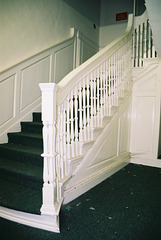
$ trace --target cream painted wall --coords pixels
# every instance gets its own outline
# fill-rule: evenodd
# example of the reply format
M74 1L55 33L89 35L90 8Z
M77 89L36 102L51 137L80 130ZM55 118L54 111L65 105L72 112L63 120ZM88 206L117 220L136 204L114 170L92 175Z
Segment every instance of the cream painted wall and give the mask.
M99 39L99 43L100 49L104 47L116 38L122 34L123 34L126 29L127 24L127 20L125 20L117 22L116 19L116 15L117 13L128 12L128 14L132 12L133 10L133 0L125 0L117 1L117 5L115 0L101 0L101 8L100 23L100 27L99 32L100 30Z
M70 31L71 27L74 27L81 31L83 34L96 43L98 43L99 35L99 29L93 29L93 23L73 9L61 0L4 0L0 0L0 67L0 71L10 67L27 58L66 39L70 37Z
M112 0L101 0L101 6L100 23L100 27L99 42L100 48L102 48L119 36L125 32L127 24L127 20L125 20L117 22L116 19L116 14L118 13L127 12L128 14L133 13L133 10L134 0L118 0L120 1ZM136 15L140 15L144 12L145 8L144 4L144 0L135 0L136 2Z
M127 22L124 22L122 23L109 25L105 26L101 26L99 30L100 32L99 37L100 35L99 39L99 43L100 49L101 49L111 42L125 32L127 26Z

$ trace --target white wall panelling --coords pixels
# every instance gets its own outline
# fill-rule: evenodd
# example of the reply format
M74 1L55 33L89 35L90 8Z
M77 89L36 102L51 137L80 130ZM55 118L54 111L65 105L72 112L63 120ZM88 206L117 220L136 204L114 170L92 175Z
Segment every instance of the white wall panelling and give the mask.
M129 152L130 142L130 138L131 122L131 104L130 102L128 107L123 113L120 117L120 122L119 135L118 142L119 140L118 147L118 156L127 152L128 150Z
M97 45L84 35L81 33L77 36L79 36L79 39L81 43L81 44L80 48L81 46L80 52L81 50L81 63L85 62L85 61L91 57L97 52L98 52L98 45Z
M148 66L141 69L136 78L136 82L135 80L133 89L132 120L131 143L132 162L136 162L140 161L141 162L143 158L146 165L146 158L147 160L147 166L149 160L153 160L157 159L158 149L159 134L160 114L160 81L159 70L160 66L158 63L154 63L152 68L149 73ZM148 63L145 64L148 65Z
M14 95L16 80L16 75L13 75L8 77L1 82L0 83L0 107L1 111L0 118L0 125L3 125L5 122L14 117L14 108L15 102ZM12 99L12 101L9 100ZM5 93L7 92L8 94Z
M50 58L50 55L46 57L37 62L33 63L33 64L28 66L24 69L22 69L21 74L21 92L20 109L21 111L26 107L37 99L40 98L41 94L38 84L42 82L49 82L51 81L50 76L51 76L50 71L51 73L50 65L51 67L51 62L52 58Z
M93 42L89 40L87 41L85 35L83 38L79 39L80 43L78 46L77 41L77 37L76 30L71 29L71 37L67 40L32 57L22 62L7 70L0 73L0 138L0 142L7 142L7 132L12 131L19 131L20 127L19 122L22 120L31 120L31 113L34 111L40 111L41 101L41 92L39 88L38 84L43 82L46 83L50 82L57 83L65 76L76 67L76 59L81 59L83 61L89 57L97 51L98 47L97 48L95 44L95 50L92 49L90 53L86 54L86 52L78 50L77 47L82 45L85 46L93 46Z
M74 43L67 45L63 48L62 49L58 49L55 53L55 58L54 75L55 83L57 83L66 75L75 67L74 62Z

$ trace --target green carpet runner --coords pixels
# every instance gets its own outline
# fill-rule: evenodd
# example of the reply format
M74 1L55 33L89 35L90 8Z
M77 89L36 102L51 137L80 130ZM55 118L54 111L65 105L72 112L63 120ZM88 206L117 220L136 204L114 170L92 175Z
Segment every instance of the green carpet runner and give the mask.
M41 113L33 113L33 122L21 122L21 132L8 134L8 143L4 144L0 144L0 179L1 183L0 192L0 205L6 207L26 212L39 214L42 201L42 182L43 170L42 168L43 160L41 156L42 151L42 132Z

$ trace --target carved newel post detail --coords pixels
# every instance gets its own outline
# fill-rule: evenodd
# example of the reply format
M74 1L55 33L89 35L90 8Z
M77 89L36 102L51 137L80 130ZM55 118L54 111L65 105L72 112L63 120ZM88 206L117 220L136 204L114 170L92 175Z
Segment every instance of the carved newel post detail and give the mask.
M41 209L41 214L54 215L58 215L55 213L59 212L59 204L61 204L57 202L57 188L56 183L57 185L56 176L57 178L56 169L56 115L56 95L58 88L57 84L51 83L43 83L39 85L42 92L42 110L43 132L43 153L42 155L44 159L43 178L44 183L43 184L43 203Z

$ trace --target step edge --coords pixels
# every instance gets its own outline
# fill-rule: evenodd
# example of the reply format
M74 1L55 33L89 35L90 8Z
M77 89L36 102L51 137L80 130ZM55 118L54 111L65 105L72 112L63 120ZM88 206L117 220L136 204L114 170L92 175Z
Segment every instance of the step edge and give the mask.
M53 216L40 215L36 214L27 213L3 207L0 206L0 217L15 222L32 227L58 233L60 232L59 222L59 218L58 214Z

